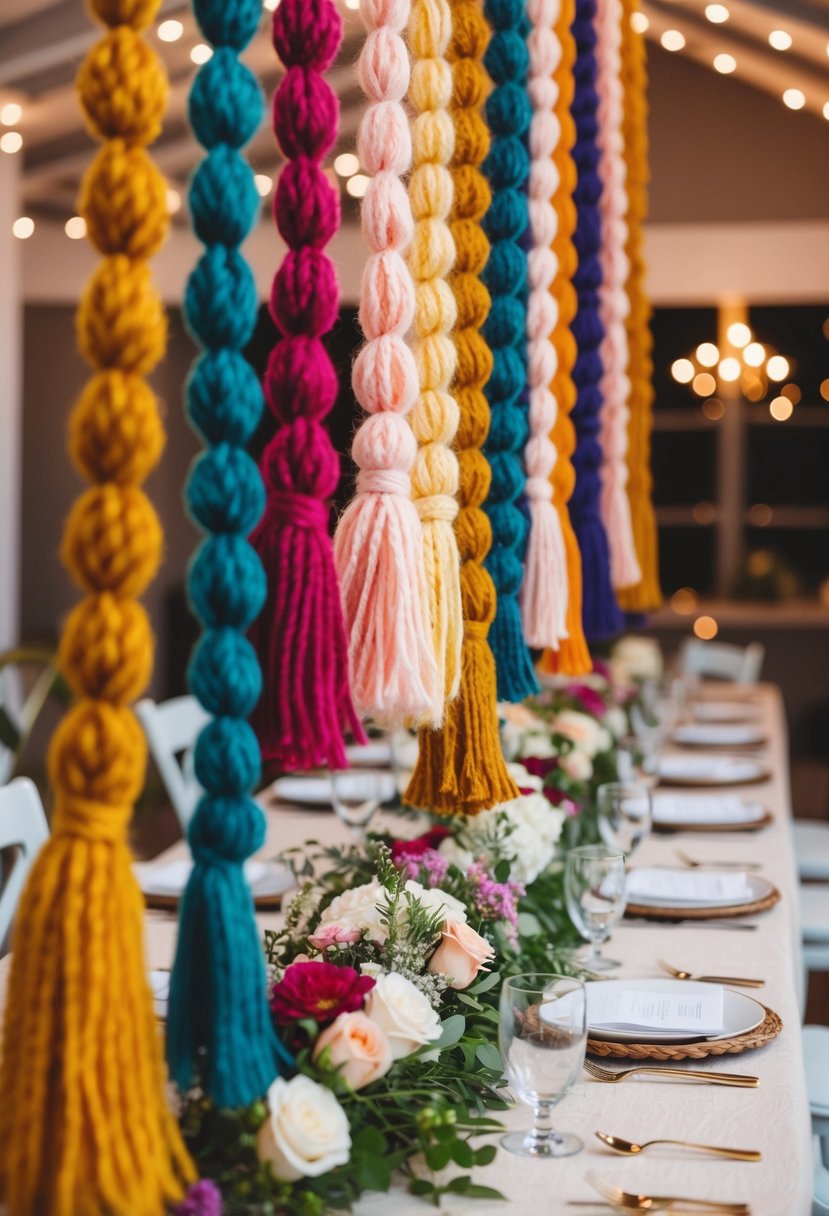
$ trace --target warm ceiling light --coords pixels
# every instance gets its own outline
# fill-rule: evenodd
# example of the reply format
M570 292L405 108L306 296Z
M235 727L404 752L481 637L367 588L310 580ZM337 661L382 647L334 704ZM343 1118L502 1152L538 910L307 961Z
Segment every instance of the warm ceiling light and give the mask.
M183 36L184 28L182 22L175 19L169 19L160 23L157 30L157 34L159 39L164 42L171 43L177 41Z
M86 236L87 226L84 218L76 215L67 220L65 226L65 233L69 238L75 240L82 239Z
M361 198L365 195L371 178L363 174L356 174L348 179L346 186L347 191L352 197Z
M705 15L708 20L715 24L721 24L725 22L729 19L730 13L726 6L718 3L711 3L706 6L705 11Z
M639 34L644 34L649 27L650 23L648 18L642 11L634 11L630 17L630 24L633 31Z
M750 342L743 350L742 357L747 366L754 367L759 367L765 362L765 349L762 344L755 342Z
M752 332L750 328L747 324L740 322L730 324L727 330L727 336L730 343L737 348L744 348L751 340L752 336Z
M16 131L6 131L0 138L0 151L11 154L19 152L23 144L23 140L21 134Z
M30 217L24 216L15 220L12 226L13 235L19 239L27 239L34 233L35 227L34 221Z
M191 60L194 64L201 65L209 61L213 54L213 49L205 43L198 43L190 50L190 56Z
M685 384L690 383L694 375L694 364L688 359L683 358L674 361L671 366L671 372L672 376L677 382Z
M270 176L262 174L256 174L254 178L254 183L258 193L263 198L269 195L273 186L273 182Z
M767 374L771 380L778 381L778 382L783 380L789 375L790 367L788 360L784 357L780 355L775 355L769 358L766 367Z
M705 401L702 406L703 415L710 421L719 421L724 415L725 411L725 407L723 402L717 398L712 397Z
M346 152L337 156L333 162L333 166L337 174L342 177L350 177L358 172L360 166L358 157L354 153Z
M791 88L784 91L782 98L785 105L792 110L799 110L804 107L806 99L802 90L795 88Z
M722 74L728 74L732 73L736 70L737 64L736 59L731 55L727 53L721 53L714 56L713 65L716 71Z
M181 208L182 202L180 193L171 187L166 190L166 201L168 213L172 215L178 212Z
M696 357L701 366L710 368L716 365L720 357L720 353L716 345L710 342L700 343L696 350Z
M710 640L717 636L718 630L717 622L710 616L705 615L697 618L694 623L693 627L693 631L696 637L702 640Z
M664 49L668 51L675 52L682 50L686 44L686 40L683 34L679 31L675 29L670 29L663 32L660 39L661 44Z
M674 611L679 614L689 614L693 612L697 606L698 600L697 594L692 588L686 587L681 587L671 597L671 606Z
M788 50L791 46L793 41L791 36L788 32L778 29L771 31L768 37L768 42L773 49L780 51Z
M791 417L794 407L791 401L787 397L779 396L772 400L769 406L771 417L778 421L784 421Z
M741 372L740 362L735 358L730 356L721 360L718 367L718 374L721 380L728 382L735 382L740 378Z
M7 126L15 126L21 121L23 113L22 107L16 103L11 102L3 105L0 109L0 124Z
M692 386L693 390L697 395L705 397L709 396L716 391L716 382L714 376L707 372L703 372L696 375L693 380Z

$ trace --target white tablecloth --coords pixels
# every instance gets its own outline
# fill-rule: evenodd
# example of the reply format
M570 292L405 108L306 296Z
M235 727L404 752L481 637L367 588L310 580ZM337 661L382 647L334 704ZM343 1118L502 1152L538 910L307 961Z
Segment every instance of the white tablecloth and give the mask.
M772 911L750 919L760 927L751 933L686 925L618 926L609 952L624 964L614 976L658 976L657 957L692 972L760 976L768 982L755 995L779 1013L785 1026L777 1041L760 1050L704 1062L707 1068L759 1075L759 1089L747 1090L634 1078L614 1087L583 1078L557 1111L557 1125L584 1138L584 1152L559 1161L532 1161L501 1151L492 1165L477 1172L479 1182L499 1188L509 1199L503 1204L477 1200L447 1200L441 1211L469 1216L492 1212L492 1216L566 1216L568 1200L592 1200L596 1194L584 1179L588 1169L631 1191L749 1202L753 1216L808 1216L811 1210L811 1134L799 1032L801 977L795 870L790 830L790 801L786 732L781 700L775 688L762 685L755 694L771 741L758 754L768 759L774 777L765 784L745 788L775 814L773 824L760 833L662 836L647 840L636 857L637 864L674 864L677 844L698 857L762 862L762 873L779 887L783 899ZM265 797L269 829L264 856L312 837L331 843L347 839L347 831L330 812L272 806ZM666 1137L762 1150L762 1164L743 1164L695 1156L681 1150L659 1148L635 1160L611 1155L593 1136L598 1129L638 1141ZM169 967L174 952L175 922L171 916L147 914L148 967ZM423 1202L397 1192L392 1196L369 1195L358 1204L359 1216L425 1216L430 1209ZM530 1111L522 1107L503 1116L510 1128L529 1127ZM8 971L7 959L0 961L0 1006ZM262 915L262 927L276 927L279 915ZM181 843L164 855L172 858L186 853Z

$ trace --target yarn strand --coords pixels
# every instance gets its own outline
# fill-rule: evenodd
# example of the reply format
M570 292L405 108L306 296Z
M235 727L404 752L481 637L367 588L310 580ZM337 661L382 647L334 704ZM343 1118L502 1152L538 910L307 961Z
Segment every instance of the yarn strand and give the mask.
M258 302L253 274L238 249L258 216L259 202L251 168L239 151L257 131L264 107L258 83L238 57L257 30L261 9L257 0L195 0L194 12L202 32L216 49L194 79L189 100L190 120L197 138L208 150L191 181L189 198L194 230L206 248L188 280L184 303L187 325L204 350L194 366L188 387L189 418L209 445L191 469L186 489L188 511L206 535L195 556L188 583L191 604L204 629L187 669L190 687L211 718L195 744L195 772L204 791L188 828L194 864L181 904L177 952L171 980L166 1051L172 1076L182 1090L191 1086L196 1074L217 1106L238 1107L262 1096L275 1075L281 1052L267 1006L264 960L242 863L265 842L264 812L249 796L261 769L258 741L247 720L261 693L261 673L255 652L245 633L265 602L266 582L259 558L246 539L264 511L264 490L258 468L244 448L261 415L261 387L241 353L255 326Z
M77 88L88 127L103 144L84 178L79 205L91 242L103 258L84 291L77 315L78 344L94 371L71 414L68 446L74 462L92 484L76 501L65 524L61 558L85 595L66 621L59 649L59 666L78 699L53 736L47 761L55 795L52 834L34 863L16 915L0 1074L0 1207L19 1216L163 1216L194 1172L165 1098L163 1058L145 968L143 944L143 901L133 873L126 833L133 805L143 786L147 746L130 704L146 686L152 668L152 636L148 617L137 600L156 572L162 549L161 525L140 486L161 455L164 437L154 396L145 379L164 352L167 322L146 261L162 247L168 224L164 179L145 150L159 135L168 85L160 60L140 34L159 10L158 0L92 0L91 11L109 29L87 54L78 73Z

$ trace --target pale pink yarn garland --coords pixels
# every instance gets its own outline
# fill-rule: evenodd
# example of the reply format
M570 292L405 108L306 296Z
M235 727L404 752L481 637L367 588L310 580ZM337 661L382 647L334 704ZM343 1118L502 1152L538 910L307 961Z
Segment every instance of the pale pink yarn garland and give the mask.
M550 290L557 271L557 259L552 246L557 227L557 216L552 200L558 184L558 169L552 157L561 134L555 107L558 88L553 76L562 51L553 26L559 15L560 0L527 0L527 14L533 26L528 37L529 63L528 90L533 110L529 138L531 162L529 181L529 212L532 246L528 254L529 297L527 314L529 410L529 438L525 447L526 491L531 519L521 597L523 631L527 643L532 647L558 649L560 640L567 636L566 619L568 593L566 556L559 514L553 505L552 473L558 455L551 438L558 407L550 385L557 370L557 354L551 338L558 318L558 304Z
M625 322L629 307L626 285L629 267L625 246L627 238L624 146L622 133L623 95L621 76L621 0L597 0L596 43L597 68L599 173L602 181L600 208L602 222L600 312L605 334L599 350L603 366L601 386L603 400L600 437L603 451L601 509L609 546L612 584L617 589L641 582L641 573L636 554L627 488L627 433L629 414L628 342Z
M413 215L401 176L409 170L412 153L408 118L402 103L410 80L409 56L401 35L410 17L410 0L361 0L360 12L368 33L357 65L361 85L369 100L358 130L357 153L370 181L362 206L362 231L371 252L361 280L360 323L367 341L358 354L351 377L356 398L368 414L355 435L351 454L358 468L357 493L340 519L335 536L335 556L348 635L352 695L359 712L389 723L436 719L443 708L437 704L437 676L429 622L421 523L411 495L411 473L418 445L406 417L418 397L419 381L413 354L404 339L414 320L416 291L404 257L413 237Z

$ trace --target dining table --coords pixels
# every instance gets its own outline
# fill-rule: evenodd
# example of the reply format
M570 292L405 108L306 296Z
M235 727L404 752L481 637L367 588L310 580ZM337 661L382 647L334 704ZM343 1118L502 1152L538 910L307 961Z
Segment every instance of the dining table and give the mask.
M696 974L760 977L766 985L752 994L780 1015L783 1029L776 1039L754 1050L673 1065L756 1075L758 1088L737 1088L637 1076L616 1085L583 1075L555 1110L554 1125L583 1138L585 1148L574 1157L532 1160L501 1150L491 1164L473 1171L476 1182L499 1189L504 1201L446 1197L440 1210L459 1216L508 1213L523 1216L567 1216L568 1212L600 1215L610 1209L587 1180L588 1171L630 1192L746 1203L753 1216L808 1216L812 1206L812 1139L800 1031L803 1003L803 979L798 918L798 884L793 847L787 734L782 697L774 685L713 685L703 695L746 699L763 727L764 744L752 750L768 770L768 780L736 791L759 801L771 814L770 823L759 831L651 833L635 854L636 865L676 866L678 847L699 860L749 862L778 888L781 898L772 909L727 923L622 921L613 931L609 953L621 963L613 978L665 978L657 959ZM333 847L350 841L349 829L328 809L281 804L267 787L258 797L267 817L267 837L260 856L269 858L312 839ZM659 1137L761 1151L757 1164L719 1159L681 1148L658 1147L632 1158L613 1154L595 1136L600 1131L640 1143ZM170 968L174 954L177 924L174 913L146 910L146 959L149 970ZM402 1182L389 1194L366 1193L354 1208L362 1216L425 1216L429 1205L406 1192ZM531 1110L521 1104L499 1115L509 1130L530 1128ZM187 844L180 840L158 858L159 863L188 857ZM281 914L276 911L257 915L262 930L281 926ZM0 1008L4 1002L9 957L0 960ZM613 1069L626 1061L599 1061Z

